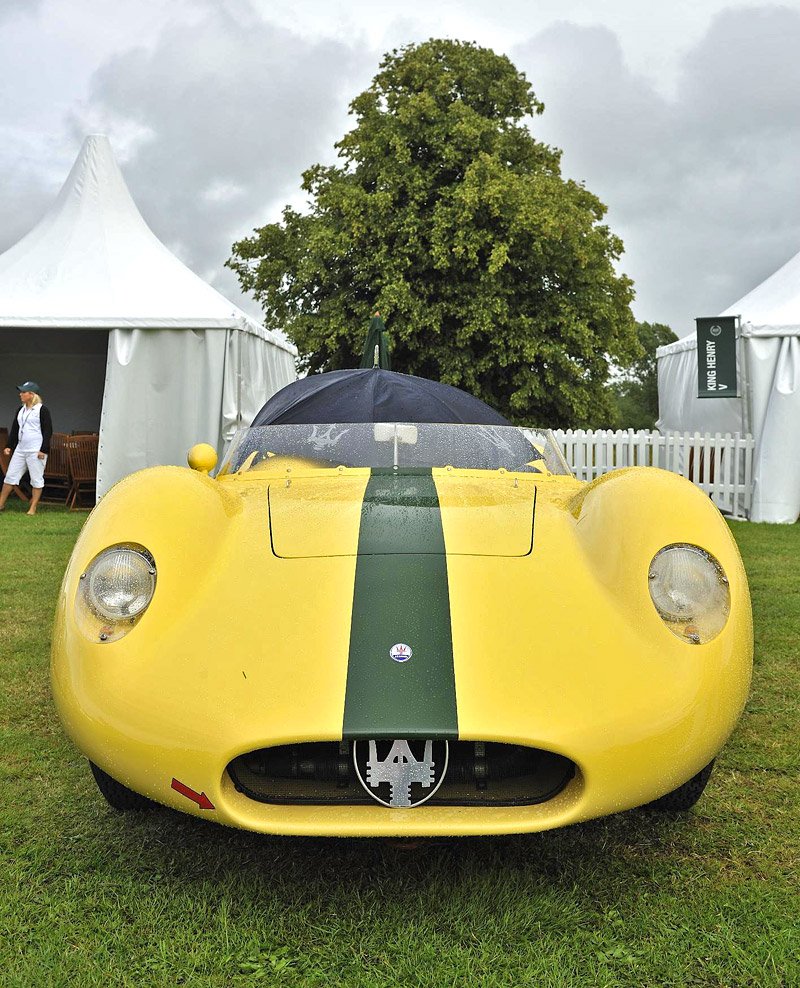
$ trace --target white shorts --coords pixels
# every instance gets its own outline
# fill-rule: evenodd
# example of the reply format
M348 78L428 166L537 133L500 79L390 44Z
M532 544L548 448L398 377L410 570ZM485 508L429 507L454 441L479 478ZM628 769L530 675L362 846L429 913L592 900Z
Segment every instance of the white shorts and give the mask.
M40 460L38 451L32 452L21 451L18 447L13 452L5 478L4 483L14 486L18 485L27 468L30 478L31 488L44 488L44 471L46 463L46 457Z

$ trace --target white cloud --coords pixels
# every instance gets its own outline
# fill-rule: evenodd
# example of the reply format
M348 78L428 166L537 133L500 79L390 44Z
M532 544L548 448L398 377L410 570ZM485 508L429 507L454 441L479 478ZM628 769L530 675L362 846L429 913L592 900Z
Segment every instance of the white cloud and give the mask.
M548 109L533 127L542 138L564 148L563 172L582 181L609 206L609 224L625 239L626 251L621 267L635 279L638 297L635 308L640 318L669 322L680 336L692 331L694 316L721 311L800 249L800 214L796 193L796 164L800 157L800 122L796 102L800 72L796 52L800 47L800 12L774 7L728 11L717 17L699 43L687 52L681 64L674 96L664 97L648 79L631 71L616 36L606 28L582 28L569 24L556 25L520 46L513 54Z
M201 194L203 199L207 202L212 203L227 203L240 198L247 192L243 186L223 180L214 180Z
M20 15L29 16L34 16L38 13L42 6L43 0L0 0L0 23L6 20Z
M124 171L134 197L156 234L195 270L232 296L236 291L235 277L223 267L233 240L273 217L298 186L302 170L322 158L331 159L333 144L345 126L355 56L352 47L336 41L309 42L290 31L261 21L246 4L239 4L236 16L213 5L195 23L166 27L148 49L133 49L110 58L93 76L87 107L73 120L76 142L84 132L99 130L108 133L115 147L120 134L138 133L138 140L127 150Z

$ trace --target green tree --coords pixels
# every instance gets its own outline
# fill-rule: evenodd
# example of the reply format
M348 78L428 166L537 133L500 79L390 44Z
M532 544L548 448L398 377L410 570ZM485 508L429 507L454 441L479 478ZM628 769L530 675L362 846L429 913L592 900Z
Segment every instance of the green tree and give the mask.
M658 323L636 322L636 330L641 354L618 369L618 375L610 386L613 397L612 413L605 423L598 422L597 427L627 428L653 430L658 416L657 348L678 339L668 325Z
M582 185L560 176L560 152L534 139L523 120L544 111L525 78L506 57L470 43L434 39L386 54L371 85L350 104L357 125L337 143L341 166L312 166L303 175L302 187L309 196L308 213L284 208L282 222L266 225L235 245L228 264L262 304L268 324L281 326L298 347L303 368L313 372L357 365L369 315L376 307L386 319L392 343L392 368L460 386L517 420L579 426L608 401L608 359L629 360L636 353L631 280L613 270L623 245L601 222L606 207Z

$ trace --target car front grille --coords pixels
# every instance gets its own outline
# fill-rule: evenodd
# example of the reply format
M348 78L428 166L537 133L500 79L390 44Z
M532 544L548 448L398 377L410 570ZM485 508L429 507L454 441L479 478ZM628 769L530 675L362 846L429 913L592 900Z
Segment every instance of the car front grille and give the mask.
M444 781L425 805L434 806L505 806L528 805L545 802L560 793L575 775L575 764L563 756L532 747L492 742L450 741L449 760ZM227 771L236 789L249 798L259 802L280 804L355 805L376 805L357 778L352 751L352 741L303 743L264 748L241 755L229 763Z

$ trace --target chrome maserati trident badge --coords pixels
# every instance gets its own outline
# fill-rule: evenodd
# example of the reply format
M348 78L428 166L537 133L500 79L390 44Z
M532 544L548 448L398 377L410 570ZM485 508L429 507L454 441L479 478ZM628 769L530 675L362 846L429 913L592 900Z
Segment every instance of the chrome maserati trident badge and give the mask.
M413 652L409 645L402 643L396 643L390 650L390 656L395 662L402 663L408 661L412 656Z
M448 741L429 740L411 741L399 739L391 741L355 741L353 747L353 756L357 775L364 789L378 802L392 808L408 808L420 805L432 797L443 781L447 768L449 754Z

